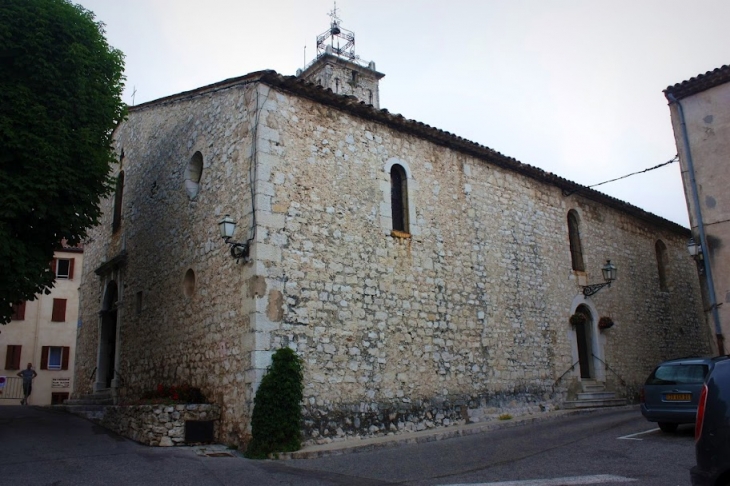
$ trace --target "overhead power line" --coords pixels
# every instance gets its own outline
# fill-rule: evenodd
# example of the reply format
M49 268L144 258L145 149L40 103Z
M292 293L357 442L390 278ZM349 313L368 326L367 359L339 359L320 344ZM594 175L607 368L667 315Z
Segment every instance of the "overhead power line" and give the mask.
M635 175L644 173L660 168L678 161L679 159L678 155L675 155L672 159L664 163L636 172L632 173L616 178L599 183L592 185L586 187L591 188L630 177Z

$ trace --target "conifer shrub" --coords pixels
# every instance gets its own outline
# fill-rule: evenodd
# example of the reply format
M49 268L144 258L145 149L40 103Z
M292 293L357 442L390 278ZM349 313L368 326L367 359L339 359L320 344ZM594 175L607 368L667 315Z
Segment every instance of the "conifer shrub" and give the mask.
M270 453L295 451L301 448L301 404L303 397L303 372L301 359L291 348L283 348L276 351L272 357L272 363L263 377L254 399L254 408L252 418L252 438L245 453L245 457L259 459L266 458Z

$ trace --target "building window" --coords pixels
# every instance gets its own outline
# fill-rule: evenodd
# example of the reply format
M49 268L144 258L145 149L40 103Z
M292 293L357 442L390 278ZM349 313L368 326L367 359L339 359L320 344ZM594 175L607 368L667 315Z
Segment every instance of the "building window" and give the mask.
M573 270L582 272L585 271L585 266L583 256L582 245L580 235L578 215L573 209L568 214L568 223L569 237L571 256Z
M403 167L395 163L391 168L390 174L391 178L391 206L392 212L393 230L405 232L409 232L408 217L408 203L407 176Z
M115 232L121 227L122 213L123 194L124 184L124 171L121 171L117 178L115 193L114 208L113 216L112 227L113 232Z
M667 271L669 262L668 257L666 245L660 240L658 240L655 245L655 249L659 281L660 291L668 291L667 276Z
M12 312L11 320L25 320L25 315L26 303L25 301L12 305Z
M42 346L41 363L41 370L68 370L70 351L70 347L50 346Z
M66 322L66 309L67 299L59 299L53 298L52 322Z
M370 105L373 105L373 94L372 90L368 90L368 94L369 102Z
M69 397L69 393L67 392L52 392L51 395L51 405L60 405L64 403Z
M53 259L52 267L55 273L57 279L73 279L74 265L74 259Z
M5 368L7 370L16 370L20 369L21 355L21 345L7 345L6 357Z
M340 82L339 78L335 78L335 93L339 94L339 88Z
M193 200L197 195L199 191L200 181L202 176L203 164L203 156L198 150L192 157L188 164L185 174L185 188L190 199Z
M355 84L357 83L358 77L358 73L356 70L352 70L352 83Z

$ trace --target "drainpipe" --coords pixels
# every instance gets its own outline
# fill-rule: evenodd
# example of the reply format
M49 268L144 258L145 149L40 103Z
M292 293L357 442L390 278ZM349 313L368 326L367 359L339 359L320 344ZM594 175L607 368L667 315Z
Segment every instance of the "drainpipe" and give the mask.
M681 123L683 143L686 155L692 198L694 204L700 239L701 247L703 251L703 261L710 302L710 308L714 324L719 355L724 355L724 339L721 327L710 261L710 254L702 216L693 162L683 108L680 102L671 93L667 93L667 98L670 102L677 105Z

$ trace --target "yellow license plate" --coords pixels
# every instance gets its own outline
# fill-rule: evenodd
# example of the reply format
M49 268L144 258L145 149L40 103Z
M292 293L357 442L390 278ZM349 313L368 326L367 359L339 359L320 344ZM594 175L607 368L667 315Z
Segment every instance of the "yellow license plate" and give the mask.
M665 400L668 401L691 401L691 394L686 393L680 394L675 393L673 394L666 394L665 396Z

